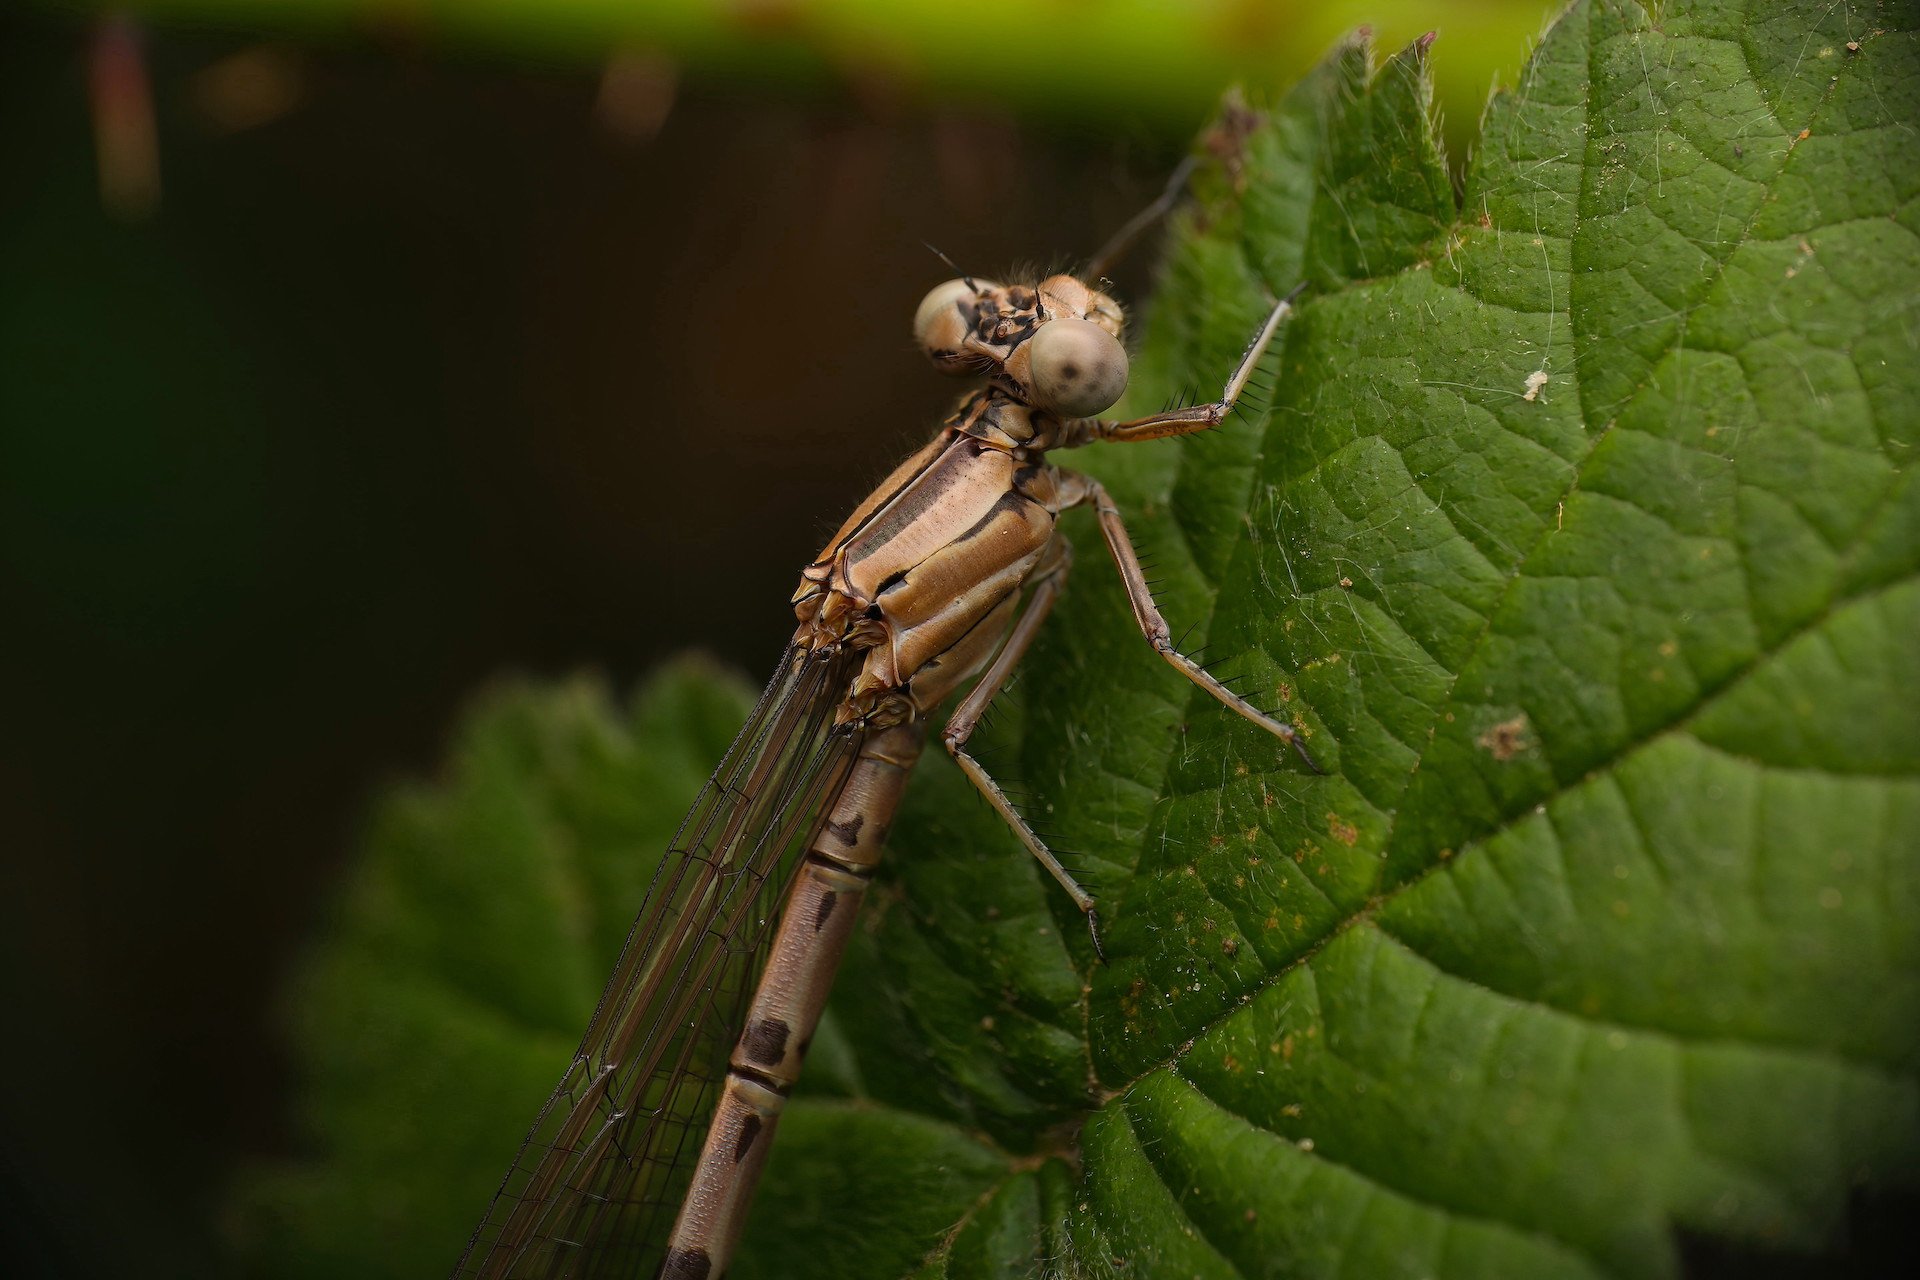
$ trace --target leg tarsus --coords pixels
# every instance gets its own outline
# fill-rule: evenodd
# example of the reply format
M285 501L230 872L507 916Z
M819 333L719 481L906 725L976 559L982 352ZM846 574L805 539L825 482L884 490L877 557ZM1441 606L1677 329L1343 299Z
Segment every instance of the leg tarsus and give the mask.
M941 735L943 744L980 795L996 810L1038 862L1050 873L1083 912L1092 913L1095 900L1072 876L1016 810L1003 789L965 747L991 703L1004 690L1019 659L1024 655L1056 600L1071 562L1070 545L1056 536L1049 563L1044 561L1028 604L1009 634L1006 642L977 683L956 708Z
M944 745L973 785L1011 828L1034 857L1065 890L1083 912L1093 910L1094 899L1071 875L1020 815L1002 790L949 730L943 737Z
M1322 773L1301 742L1299 733L1293 726L1261 710L1178 650L1166 637L1164 619L1159 636L1148 631L1150 641L1157 652L1180 672L1230 710L1289 743L1315 773ZM1149 601L1148 606L1158 616L1158 608Z
M1172 642L1170 627L1147 586L1138 557L1120 514L1101 484L1082 473L1062 471L1063 489L1071 494L1070 505L1092 505L1110 553L1121 576L1138 628L1155 651L1187 678L1232 711L1292 745L1311 770L1322 773L1305 748L1295 728L1257 708L1184 653Z

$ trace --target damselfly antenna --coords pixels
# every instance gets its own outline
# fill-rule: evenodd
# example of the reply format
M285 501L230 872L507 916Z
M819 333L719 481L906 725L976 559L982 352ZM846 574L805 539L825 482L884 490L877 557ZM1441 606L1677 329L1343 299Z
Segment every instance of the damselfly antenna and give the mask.
M976 293L981 292L972 277L966 273L961 271L948 255L930 243L923 241L923 245L954 273L969 289Z

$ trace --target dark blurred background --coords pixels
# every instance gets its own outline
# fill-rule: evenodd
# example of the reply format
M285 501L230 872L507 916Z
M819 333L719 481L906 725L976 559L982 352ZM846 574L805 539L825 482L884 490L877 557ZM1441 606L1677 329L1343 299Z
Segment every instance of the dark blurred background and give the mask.
M430 770L460 701L496 673L602 668L623 684L671 650L700 645L761 676L791 623L784 605L796 569L952 396L906 336L915 302L944 272L922 240L981 274L1082 260L1155 193L1231 74L1288 82L1369 5L1241 5L1206 31L1092 40L1086 57L1022 42L1002 64L999 3L933 28L842 32L824 42L781 22L791 4L667 5L734 13L742 40L628 31L594 3L557 7L568 23L543 33L538 6L491 5L516 22L426 22L448 6L312 4L168 4L149 22L57 8L0 16L0 657L0 1273L221 1275L218 1201L236 1162L288 1149L290 1069L276 1043L274 996L348 861L369 799L387 779ZM1392 45L1435 25L1451 134L1465 139L1495 68L1513 72L1551 2L1472 5L1452 46L1443 19L1382 31ZM1123 298L1143 293L1150 251L1120 273Z
M736 86L684 85L653 139L608 126L602 74L382 47L299 52L212 33L151 32L145 42L164 183L158 207L133 220L102 207L83 32L63 23L11 20L0 65L0 163L6 200L0 284L0 503L4 503L6 870L1 898L8 1030L0 1077L10 1195L36 1250L108 1270L128 1237L151 1249L142 1269L203 1274L211 1242L179 1222L202 1222L235 1155L281 1141L286 1077L270 1032L273 989L323 908L371 789L397 773L428 770L461 698L503 667L553 673L593 664L623 682L669 651L697 644L760 674L784 641L793 575L859 497L931 423L951 392L913 350L906 328L920 293L946 273L921 238L985 273L1037 249L1090 253L1175 162L1178 130L1028 130L994 111L894 111L826 90L799 105ZM292 99L273 121L232 128L216 95L238 58L256 93Z

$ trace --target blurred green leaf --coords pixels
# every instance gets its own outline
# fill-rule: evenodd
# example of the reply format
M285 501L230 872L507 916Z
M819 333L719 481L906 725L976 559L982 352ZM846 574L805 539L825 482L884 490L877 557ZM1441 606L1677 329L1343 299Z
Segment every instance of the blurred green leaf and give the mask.
M992 737L990 767L1030 788L1035 818L1101 897L1111 964L1094 965L1078 916L941 759L915 780L887 874L837 987L816 1070L781 1134L737 1276L1673 1276L1677 1230L1771 1250L1830 1249L1851 1191L1920 1183L1920 713L1920 500L1908 457L1920 418L1919 35L1912 6L1672 4L1658 14L1619 0L1576 4L1491 109L1458 206L1431 127L1424 47L1372 67L1351 43L1273 107L1231 101L1203 139L1199 202L1179 220L1135 380L1138 405L1216 387L1273 295L1305 278L1311 291L1269 362L1261 406L1213 436L1088 454L1122 504L1171 620L1307 732L1324 778L1168 672L1139 639L1092 529L1076 525L1080 571ZM512 695L476 716L448 787L393 802L300 1005L318 1161L253 1183L244 1215L277 1273L407 1274L450 1262L533 1109L563 1064L647 867L724 737L715 703L677 675L643 696L643 735L577 689ZM700 752L674 735L664 709L693 700Z
M414 1276L447 1272L535 1115L572 1054L661 852L751 704L748 691L704 662L687 660L656 675L626 709L614 706L600 682L583 678L552 686L506 685L484 694L459 730L444 781L400 790L383 804L328 929L287 1002L303 1085L299 1121L320 1147L321 1158L249 1171L231 1207L232 1230L255 1274L282 1276Z

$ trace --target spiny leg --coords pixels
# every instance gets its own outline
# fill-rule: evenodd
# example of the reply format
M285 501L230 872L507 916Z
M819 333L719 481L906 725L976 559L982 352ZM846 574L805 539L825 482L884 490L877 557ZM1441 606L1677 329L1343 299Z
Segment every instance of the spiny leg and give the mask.
M1037 575L1027 604L992 663L950 716L941 739L966 776L1007 823L1038 862L1053 876L1087 917L1096 955L1105 963L1099 932L1095 900L1072 876L1013 806L1001 787L964 748L993 699L1003 691L1015 667L1028 650L1059 595L1071 565L1071 546L1056 534Z
M1131 442L1199 432L1218 426L1228 416L1260 359L1264 354L1304 285L1293 289L1275 305L1229 378L1218 401L1203 405L1179 408L1123 422L1092 420L1077 424L1076 438L1066 442L1069 447L1101 440Z
M1064 505L1093 505L1104 538L1119 571L1137 623L1149 643L1171 665L1229 709L1292 745L1307 766L1316 773L1323 772L1307 751L1294 727L1271 717L1228 688L1173 643L1169 626L1154 600L1119 510L1099 482L1077 472L1061 471Z
M1176 168L1170 176L1161 194L1151 203L1135 215L1114 234L1092 259L1082 277L1089 281L1097 281L1105 277L1119 260L1129 251L1138 237L1168 215L1185 191L1188 182L1197 164L1197 157L1188 155Z

